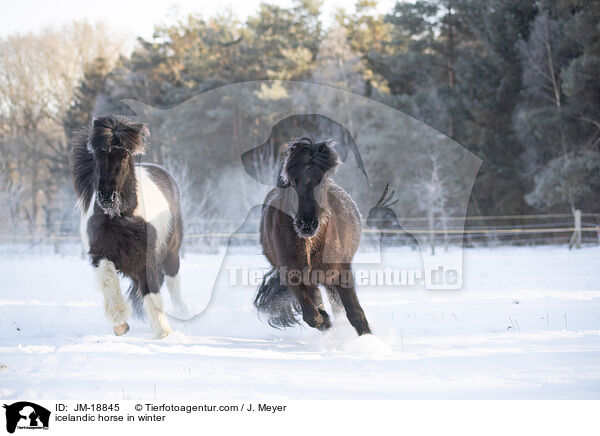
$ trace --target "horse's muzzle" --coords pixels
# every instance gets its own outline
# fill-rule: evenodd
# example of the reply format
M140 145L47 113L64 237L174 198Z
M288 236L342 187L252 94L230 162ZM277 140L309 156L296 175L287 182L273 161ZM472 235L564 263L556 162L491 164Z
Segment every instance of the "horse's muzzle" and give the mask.
M98 193L98 200L101 205L109 205L115 202L116 202L117 198L118 195L116 191L112 190L99 190Z
M109 191L110 190L99 190L98 192L97 199L98 205L107 213L111 215L118 209L118 201L119 197L117 192L113 190Z
M299 236L305 238L314 236L319 226L319 222L318 218L304 218L295 220L295 224L296 230Z

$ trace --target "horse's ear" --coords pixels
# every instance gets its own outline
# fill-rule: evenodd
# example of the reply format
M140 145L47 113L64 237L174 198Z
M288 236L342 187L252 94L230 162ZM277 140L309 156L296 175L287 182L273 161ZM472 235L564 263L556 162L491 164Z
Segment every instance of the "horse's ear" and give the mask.
M147 127L144 123L139 123L134 127L137 131L138 135L138 140L134 146L132 152L133 155L141 155L145 153L145 148L148 143L150 135L149 129Z
M324 153L327 157L329 161L329 165L333 168L338 166L343 162L336 148L338 145L338 143L334 141L330 140L323 143L319 148L319 152Z
M285 152L283 152L287 155L291 154L297 147L297 143L293 142L285 147Z
M324 142L319 145L319 152L321 153L330 154L332 150L333 146L333 143Z
M284 173L285 160L280 163L278 174L277 173L276 187L281 188L285 188L289 187L291 183L287 176L288 175Z
M276 187L281 188L286 188L290 186L290 181L286 178L279 174L277 180Z

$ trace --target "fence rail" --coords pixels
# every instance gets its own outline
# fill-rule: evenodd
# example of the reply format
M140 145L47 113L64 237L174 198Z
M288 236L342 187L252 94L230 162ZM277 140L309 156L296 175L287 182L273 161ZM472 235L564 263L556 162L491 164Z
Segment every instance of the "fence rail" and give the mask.
M574 227L559 227L557 228L512 228L496 229L492 228L484 229L414 229L412 228L404 230L388 229L363 229L362 234L435 234L439 235L450 234L526 234L549 233L572 233L578 229ZM80 240L80 235L48 235L42 236L28 235L0 234L0 241L5 240L54 241L76 241ZM258 232L227 233L221 232L208 232L206 233L194 233L184 235L184 239L213 238L222 238L226 237L239 238L247 238L260 237ZM581 232L592 232L596 233L600 232L600 227L582 227Z
M494 215L476 216L456 217L450 216L443 219L450 221L459 221L463 220L467 221L486 220L507 220L530 219L566 218L572 219L574 214L568 213L549 213L547 214L534 214L512 215ZM224 223L229 223L238 224L237 220L223 218L211 219L193 219L185 221L192 224L199 224L218 221ZM399 218L400 221L427 221L429 217L423 216L418 217L407 217ZM600 213L581 213L582 217L593 217L600 218ZM60 225L71 225L73 221L58 220L53 223Z
M377 235L393 237L397 235L412 235L420 239L438 239L434 243L463 241L467 244L487 244L492 243L523 244L566 243L572 234L571 243L579 241L583 242L600 243L600 213L581 213L579 217L587 217L585 221L574 219L572 214L556 213L554 214L481 216L455 217L436 217L434 229L427 226L427 217L398 218L403 228L380 229L364 227L362 232L367 241L374 242ZM184 242L191 247L204 244L221 245L229 241L239 241L256 242L260 234L255 231L229 231L232 227L232 220L192 220L187 223L187 230L184 236ZM32 246L39 244L58 245L62 243L77 243L80 238L78 233L65 231L61 233L40 234L0 233L0 244L28 244ZM258 221L254 221L244 223L246 229L258 228ZM472 225L477 222L482 222L482 225ZM506 223L509 219L514 222ZM442 227L443 222L447 228ZM201 231L205 228L211 230ZM494 221L500 224L489 222Z

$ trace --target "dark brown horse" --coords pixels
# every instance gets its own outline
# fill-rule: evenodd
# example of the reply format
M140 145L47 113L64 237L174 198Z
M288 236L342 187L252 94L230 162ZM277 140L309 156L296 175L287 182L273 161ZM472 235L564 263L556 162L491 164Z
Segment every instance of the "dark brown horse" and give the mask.
M339 158L330 141L316 142L309 138L300 138L287 148L277 187L267 195L263 208L260 227L260 239L263 250L273 268L265 277L259 289L254 303L259 311L269 316L269 324L275 327L286 327L297 323L296 314L301 313L306 324L323 331L331 327L330 318L324 308L319 286L325 286L335 312L340 310L340 303L344 307L347 317L360 336L371 332L355 291L351 267L351 262L360 242L361 228L360 214L354 202L348 194L329 178L339 164Z

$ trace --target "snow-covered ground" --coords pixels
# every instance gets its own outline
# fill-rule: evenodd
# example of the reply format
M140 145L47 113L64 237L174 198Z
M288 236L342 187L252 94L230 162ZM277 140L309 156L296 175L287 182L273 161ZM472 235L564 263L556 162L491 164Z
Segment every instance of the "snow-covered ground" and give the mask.
M325 334L304 326L277 332L258 318L252 304L255 286L227 286L228 273L221 265L221 255L187 254L182 264L184 296L195 314L206 306L216 279L215 291L208 309L190 322L170 320L175 332L164 340L153 340L147 322L132 320L129 334L116 338L103 316L100 295L96 290L88 261L76 256L36 256L0 259L0 399L185 399L365 399L412 398L451 399L600 398L600 247L569 251L564 247L507 247L492 249L464 249L464 285L461 291L428 291L419 287L361 286L357 292L375 335L358 338L345 319L335 319L334 328ZM245 253L226 256L228 264L253 268L267 267L263 256ZM398 266L409 267L416 253L408 250L392 254ZM368 255L360 253L355 260L360 264ZM455 251L440 256L457 256ZM171 306L165 289L165 301Z

